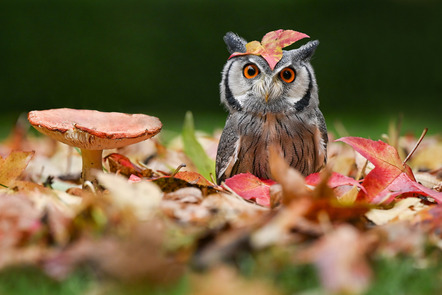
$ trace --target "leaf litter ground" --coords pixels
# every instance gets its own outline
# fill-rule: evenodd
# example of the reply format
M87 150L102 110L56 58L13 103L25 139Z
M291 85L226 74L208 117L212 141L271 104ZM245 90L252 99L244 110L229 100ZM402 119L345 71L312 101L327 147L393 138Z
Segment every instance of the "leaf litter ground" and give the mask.
M39 290L33 287L32 279L41 280L53 293L80 294L135 294L149 292L155 294L385 294L440 294L442 290L442 208L441 204L442 154L442 139L438 136L426 137L408 162L403 163L404 156L410 153L418 139L412 136L397 137L394 133L380 141L350 137L331 142L329 146L329 164L323 172L305 178L291 168L269 146L269 152L273 181L259 179L249 174L235 176L219 186L211 178L219 133L208 135L195 132L191 116L187 115L183 134L165 146L156 138L121 149L105 151L104 172L97 176L104 190L97 192L82 190L80 184L81 158L78 151L44 137L35 137L22 125L17 125L9 138L0 144L0 294L39 294ZM11 287L11 283L20 284L20 288Z

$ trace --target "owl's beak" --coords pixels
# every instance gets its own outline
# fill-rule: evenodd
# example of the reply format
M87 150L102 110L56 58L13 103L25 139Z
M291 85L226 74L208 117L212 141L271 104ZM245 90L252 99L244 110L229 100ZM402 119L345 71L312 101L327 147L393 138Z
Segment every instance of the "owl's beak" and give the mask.
M270 95L268 91L266 91L265 96L265 102L267 103L269 99L269 95Z

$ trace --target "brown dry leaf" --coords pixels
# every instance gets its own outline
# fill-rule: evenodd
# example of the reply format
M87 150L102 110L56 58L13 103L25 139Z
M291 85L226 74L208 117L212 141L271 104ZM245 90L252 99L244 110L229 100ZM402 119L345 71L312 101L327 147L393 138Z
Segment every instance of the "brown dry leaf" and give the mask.
M428 188L434 189L442 185L442 178L438 178L437 176L427 172L416 172L415 175L416 181L421 184Z
M14 195L0 194L0 256L5 255L2 253L4 249L22 245L22 244L26 243L32 234L39 230L41 225L39 219L41 216L42 212L36 209L30 200L25 196L17 194Z
M131 209L140 220L145 220L151 217L159 207L162 196L162 192L156 185L151 182L146 181L134 182L130 182L125 178L121 176L113 174L108 174L100 173L98 176L99 182L107 188L110 192L109 196L112 198L114 204L122 209Z
M48 249L39 245L34 246L17 248L1 249L0 256L0 269L2 270L8 267L28 265L38 265L42 258L46 256L49 251Z
M411 161L410 165L414 168L419 169L432 170L437 169L442 167L442 142L438 142L437 144L427 145L429 146L420 147L416 152Z
M298 255L298 259L305 262L313 262L318 270L322 286L326 289L327 293L336 294L361 294L368 288L372 278L372 273L366 257L371 246L371 241L366 238L355 228L349 225L341 225L329 233L324 236L312 246Z
M83 238L71 246L53 255L44 261L44 267L47 273L56 278L64 278L80 264L89 263L93 265L96 272L127 282L132 282L147 281L160 284L169 284L174 282L183 274L184 266L172 256L164 252L165 224L158 221L151 221L137 224L128 234L120 237L116 236L106 236L99 239L87 238Z
M311 199L307 198L301 198L290 203L289 207L283 207L267 222L256 230L251 236L251 244L253 248L260 249L275 245L287 245L287 244L305 239L305 236L317 236L323 233L323 229L316 223L308 220L304 217L310 209L312 204Z
M407 220L401 221L389 223L374 228L371 232L378 237L378 243L376 253L389 257L393 257L399 254L406 254L416 258L422 258L424 254L425 246L428 240L427 233L421 228L419 226L413 227L411 222Z
M186 187L184 188L178 189L177 191L164 194L163 200L170 200L177 201L183 203L188 203L199 204L203 200L203 196L201 190L197 188L193 187Z
M225 295L229 294L254 295L273 295L282 294L264 280L260 279L254 279L248 280L244 279L232 268L225 266L219 266L204 274L192 274L191 279L191 290L190 294L197 295Z
M213 215L211 211L204 207L198 204L186 203L182 203L177 201L167 200L162 201L160 206L163 213L170 218L171 218L176 222L183 224L191 224L195 225L206 226L210 222Z
M233 194L219 192L215 194L210 194L209 196L205 197L201 205L211 211L216 213L217 222L222 223L228 222L235 226L241 226L248 225L258 220L269 212L269 209L263 207L246 201L240 197Z
M337 143L330 140L327 148L328 156L327 161L327 165L331 167L333 171L347 176L353 175L355 171L355 158L353 150L347 146Z
M416 227L420 229L428 235L430 241L441 249L442 249L442 205L436 205L438 206L432 205L434 206L428 206L424 209L418 212L411 222L412 226Z
M11 186L23 172L34 154L34 152L13 151L5 158L0 157L0 184L7 187Z
M164 196L160 206L164 214L169 217L184 224L190 223L202 225L207 224L212 215L209 209L199 204L203 201L203 196L200 189L193 187L185 187L173 192L164 194Z

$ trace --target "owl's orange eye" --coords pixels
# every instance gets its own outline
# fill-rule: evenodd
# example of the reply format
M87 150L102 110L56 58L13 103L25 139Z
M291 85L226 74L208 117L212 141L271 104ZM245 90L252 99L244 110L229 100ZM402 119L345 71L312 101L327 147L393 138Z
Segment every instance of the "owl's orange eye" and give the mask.
M248 79L251 79L255 77L259 74L259 70L257 66L253 64L249 64L244 67L243 72L244 76Z
M291 68L285 68L279 73L280 77L284 82L289 83L293 82L295 79L295 75L296 77L295 71Z

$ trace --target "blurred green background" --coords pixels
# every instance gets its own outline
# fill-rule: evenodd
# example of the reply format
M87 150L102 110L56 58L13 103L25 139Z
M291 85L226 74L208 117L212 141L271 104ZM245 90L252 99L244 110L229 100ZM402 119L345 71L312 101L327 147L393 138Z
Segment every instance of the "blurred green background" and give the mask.
M421 132L423 128L430 127L430 133L440 133L441 122L442 62L442 1L420 0L303 0L242 1L236 0L169 0L153 1L131 0L8 0L0 4L0 59L1 133L6 133L20 114L31 110L62 107L85 108L107 111L140 112L159 116L168 130L180 130L186 110L193 111L197 129L210 130L223 127L226 113L219 102L218 86L223 65L229 56L222 38L227 31L234 31L248 40L260 40L266 32L281 28L299 30L321 41L312 63L315 69L320 89L321 108L331 130L340 121L352 135L377 137L387 130L388 121L403 114L403 131ZM301 40L295 47L307 41Z

